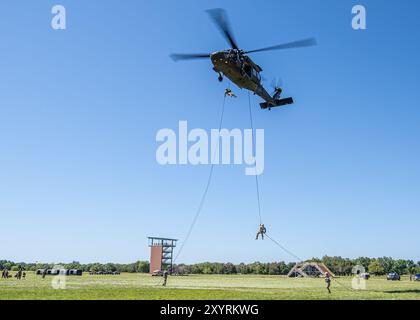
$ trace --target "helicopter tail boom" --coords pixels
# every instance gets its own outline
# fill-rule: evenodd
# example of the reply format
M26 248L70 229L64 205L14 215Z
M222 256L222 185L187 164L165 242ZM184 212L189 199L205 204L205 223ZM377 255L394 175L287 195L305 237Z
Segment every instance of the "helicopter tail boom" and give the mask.
M293 98L289 97L289 98L280 99L276 99L271 102L265 102L260 104L261 109L269 109L286 105L292 104L294 103Z

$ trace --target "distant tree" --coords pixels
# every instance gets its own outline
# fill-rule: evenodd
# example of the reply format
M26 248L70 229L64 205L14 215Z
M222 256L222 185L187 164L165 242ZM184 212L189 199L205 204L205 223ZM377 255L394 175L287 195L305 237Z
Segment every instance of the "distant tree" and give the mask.
M258 275L268 274L268 268L263 264L259 262L254 262L256 263L251 264L252 268L254 274L260 274Z
M338 256L333 257L325 256L321 259L315 258L307 261L312 261L325 263L331 270L334 273L338 275L351 275L352 268L357 265L363 265L370 273L380 275L391 272L398 272L399 274L412 273L420 273L420 262L415 263L411 260L394 260L388 257L384 257L376 259L364 257L357 258L352 260ZM175 266L174 271L185 274L234 274L238 273L242 274L279 275L287 275L296 263L275 262L269 263L254 262L249 264L241 263L236 265L231 263L217 263L206 262L189 265L182 264ZM104 264L98 263L84 264L74 261L67 264L60 264L69 269L79 269L85 272L92 271L113 271L133 273L148 273L150 268L149 261L139 261L129 264L118 264L110 263ZM21 267L28 271L34 271L38 269L50 269L55 266L51 264L35 263L15 263L11 261L4 260L0 260L0 269L17 270Z
M377 258L378 261L381 265L384 270L385 275L386 274L392 272L393 272L394 266L394 261L392 258L388 257Z
M402 274L404 274L408 272L407 267L408 265L406 260L399 259L399 260L394 261L393 266L391 270L393 271L391 272L395 272L401 275Z
M241 274L248 274L248 266L246 264L242 263L240 263L237 267L237 272Z
M367 257L360 257L356 259L355 258L354 264L357 265L364 266L362 267L366 270L368 270L369 264L371 263L372 259Z
M79 270L83 268L82 267L80 263L76 261L74 261L68 264L64 264L64 267L67 269L75 269Z
M5 269L10 270L11 270L14 264L11 262L5 262L3 266Z
M212 269L215 271L212 273L221 274L225 274L225 268L223 264L219 263L215 263Z
M145 261L138 261L137 264L137 272L142 273L149 273L150 266L149 262Z
M353 266L354 268L355 263L349 259L346 259L339 256L332 257L326 256L324 256L321 261L323 263L335 274L338 275L351 275L352 271Z
M416 265L413 260L407 260L406 263L406 272L411 275L415 274L416 272Z
M98 263L95 263L91 265L91 267L90 271L97 272L101 271L103 270L102 265Z
M368 267L368 271L372 274L377 275L377 276L385 274L385 270L381 264L378 260L372 260L369 265Z
M237 273L237 269L235 265L231 263L227 263L225 264L224 265L225 273L228 274L235 274Z

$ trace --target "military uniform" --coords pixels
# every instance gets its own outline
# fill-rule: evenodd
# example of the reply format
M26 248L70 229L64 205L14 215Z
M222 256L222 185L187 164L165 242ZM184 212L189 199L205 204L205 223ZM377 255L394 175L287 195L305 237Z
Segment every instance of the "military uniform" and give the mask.
M331 285L331 278L329 274L330 273L326 273L325 277L325 281L327 286L328 293L331 293L330 287Z
M236 98L237 96L234 94L233 93L230 89L226 89L225 93L225 97L227 96Z
M266 229L264 225L265 224L261 224L259 228L259 230L256 236L256 241L257 239L258 241L260 234L263 241L264 239L264 234L266 233Z
M167 284L168 275L168 271L165 270L163 273L164 283L163 281L163 286L166 286Z

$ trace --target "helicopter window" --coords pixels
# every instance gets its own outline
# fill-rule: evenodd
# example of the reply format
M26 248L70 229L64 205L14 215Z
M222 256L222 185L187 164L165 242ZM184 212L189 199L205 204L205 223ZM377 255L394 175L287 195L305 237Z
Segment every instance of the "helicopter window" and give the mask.
M253 67L252 69L252 76L259 80L260 80L260 75Z
M251 66L249 65L245 65L244 68L246 74L251 77L252 75L252 70L253 70Z

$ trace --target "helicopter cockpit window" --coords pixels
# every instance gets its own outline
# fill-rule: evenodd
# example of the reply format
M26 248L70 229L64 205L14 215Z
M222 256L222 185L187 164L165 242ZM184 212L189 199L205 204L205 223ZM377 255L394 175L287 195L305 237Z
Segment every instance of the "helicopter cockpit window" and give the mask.
M252 69L252 76L259 80L261 79L260 75L253 67Z

